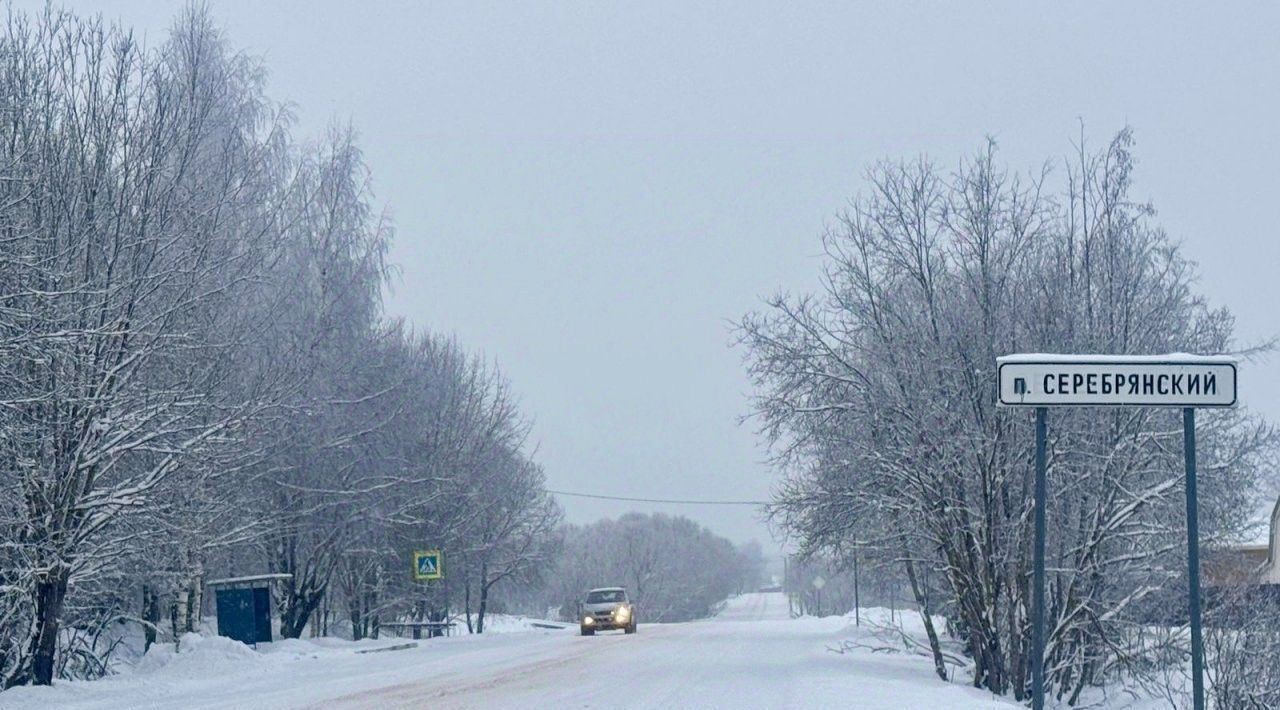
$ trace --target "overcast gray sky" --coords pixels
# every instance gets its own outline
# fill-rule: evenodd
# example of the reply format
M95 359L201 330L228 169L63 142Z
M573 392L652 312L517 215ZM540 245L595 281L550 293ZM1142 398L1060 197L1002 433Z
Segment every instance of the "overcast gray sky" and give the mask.
M1027 169L1071 151L1081 118L1095 146L1128 122L1137 129L1137 196L1154 200L1160 221L1201 265L1203 293L1234 310L1243 342L1280 333L1280 242L1275 224L1280 142L1280 3L1081 3L852 4L637 2L619 3L213 2L209 3L234 44L266 57L274 98L296 102L303 132L315 134L334 116L357 126L378 194L399 225L393 257L403 271L388 308L423 327L455 333L464 344L496 359L521 393L552 488L641 497L765 498L774 480L751 428L735 422L748 408L748 385L727 324L776 290L807 290L817 284L819 233L861 186L861 172L875 159L927 153L946 166L994 135L1011 165ZM685 513L736 540L769 537L750 510L618 504L562 498L571 521L586 522L635 507ZM159 40L179 4L144 0L85 3ZM1280 418L1280 357L1241 370L1242 401Z

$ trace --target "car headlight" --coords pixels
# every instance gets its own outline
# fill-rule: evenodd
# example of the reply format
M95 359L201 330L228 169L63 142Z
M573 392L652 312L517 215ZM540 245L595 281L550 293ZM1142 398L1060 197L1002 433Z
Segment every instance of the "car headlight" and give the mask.
M591 616L585 616L582 623L585 625L590 625L594 623L594 618Z
M627 621L630 615L630 611L629 607L623 606L616 609L615 615L616 619L623 622Z

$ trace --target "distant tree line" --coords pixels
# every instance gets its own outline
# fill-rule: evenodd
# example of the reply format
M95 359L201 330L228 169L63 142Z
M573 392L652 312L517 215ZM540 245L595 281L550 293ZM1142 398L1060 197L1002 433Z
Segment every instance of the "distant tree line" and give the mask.
M1002 167L993 142L949 171L925 159L879 163L867 172L866 189L824 236L823 289L815 295L779 296L741 322L740 336L756 386L755 411L786 478L772 506L772 517L796 537L803 554L847 558L853 550L898 564L916 605L922 611L939 675L947 677L938 634L958 639L970 660L973 685L1025 700L1030 670L1032 421L1027 412L995 407L995 358L1008 353L1223 353L1235 350L1232 316L1197 293L1195 267L1156 222L1153 207L1133 197L1133 138L1127 128L1096 153L1079 144L1076 156L1026 176ZM1144 621L1163 589L1182 589L1185 559L1180 412L1158 409L1054 410L1049 445L1047 674L1053 697L1075 704L1085 690L1123 677L1156 680L1186 660L1183 633L1152 636ZM1205 544L1233 540L1250 521L1259 484L1274 461L1276 431L1259 417L1241 409L1205 411L1198 418L1202 534ZM946 618L945 629L930 624L932 614Z
M642 622L679 622L711 617L728 597L757 589L764 577L764 559L757 544L749 543L739 547L683 516L632 513L583 526L567 525L561 529L562 550L537 597L543 609L554 608L562 619L573 621L587 590L599 587L624 586L636 604L638 617Z
M473 606L481 619L493 588L534 578L555 557L561 513L543 486L544 473L525 451L528 426L500 372L447 337L412 330L381 311L392 226L373 208L368 175L351 129L336 127L316 142L297 139L289 110L264 94L265 69L257 60L234 51L202 10L185 11L159 46L145 50L129 31L52 8L32 16L11 9L0 33L0 688L107 672L113 624L141 625L148 643L199 628L205 582L212 577L272 572L292 574L278 594L279 633L375 634L381 620L420 618L452 607ZM423 546L445 549L446 582L428 585L411 582L409 554Z

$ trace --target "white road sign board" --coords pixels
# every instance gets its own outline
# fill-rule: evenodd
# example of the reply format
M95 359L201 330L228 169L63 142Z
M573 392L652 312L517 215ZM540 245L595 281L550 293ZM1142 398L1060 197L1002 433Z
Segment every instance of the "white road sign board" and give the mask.
M1004 406L1144 406L1167 407L1234 407L1237 401L1236 362L1229 358L1179 354L1147 356L1021 354L997 358L999 389L998 404Z

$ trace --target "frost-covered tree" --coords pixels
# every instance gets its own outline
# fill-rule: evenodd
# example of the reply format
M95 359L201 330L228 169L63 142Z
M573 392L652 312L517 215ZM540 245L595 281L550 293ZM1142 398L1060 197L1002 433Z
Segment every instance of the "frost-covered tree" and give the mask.
M1130 197L1134 168L1131 134L1126 129L1097 154L1082 150L1067 166L1061 190L1050 190L1051 170L1021 178L998 165L994 143L947 173L926 160L880 163L868 172L866 190L825 236L825 285L820 295L772 298L766 310L745 318L740 331L755 382L757 418L787 475L772 512L808 553L848 551L853 545L899 561L921 610L944 614L972 660L973 684L1023 699L1029 679L1032 425L1026 412L995 408L995 357L1014 352L1109 353L1232 352L1232 318L1226 310L1211 308L1194 289L1195 268L1154 221L1154 209ZM1181 436L1177 411L1127 409L1054 411L1051 417L1047 674L1054 694L1073 703L1084 688L1122 672L1148 669L1151 650L1139 640L1141 609L1147 596L1177 582L1184 560ZM1243 410L1205 412L1199 419L1202 523L1205 540L1227 539L1244 520L1274 437L1271 427ZM930 599L921 578L927 570L944 598ZM945 675L935 628L928 626L939 674Z
M415 585L408 580L408 552L424 542L486 558L488 587L526 573L531 559L546 552L558 513L522 440L526 426L500 373L447 338L414 332L381 313L392 228L374 204L354 130L336 128L314 143L294 139L289 113L265 97L261 63L234 50L202 9L180 13L165 41L146 51L123 29L48 8L34 17L11 11L0 31L0 401L0 687L106 674L120 621L141 626L146 644L198 630L211 605L202 592L209 577L285 571L277 612L283 636L326 632L343 615L354 635L376 634L379 619L418 615L428 602L446 610L462 596L463 584Z
M343 549L343 541L359 511L366 480L379 474L366 463L377 454L376 431L395 415L385 405L385 396L395 384L384 381L376 359L379 346L380 291L386 277L384 258L390 235L384 220L373 213L368 195L368 177L350 131L334 131L323 145L304 152L288 194L292 219L286 230L289 246L282 265L291 306L281 311L270 337L279 344L280 356L294 368L298 385L273 425L264 431L264 445L271 453L260 482L270 530L264 538L271 570L293 575L283 588L281 634L296 638L320 604L331 581Z
M0 349L6 364L0 376L0 523L6 543L0 565L0 674L5 684L51 682L67 589L121 557L117 535L136 535L120 519L149 505L161 488L179 478L194 480L216 468L235 467L239 452L227 444L267 403L256 395L223 387L240 349L236 334L246 325L241 308L272 254L275 213L262 177L272 170L275 123L248 68L217 53L217 40L194 14L179 22L170 41L154 53L143 52L128 33L48 9L33 20L13 13L0 40L0 105L6 118L0 129L0 232Z
M528 580L552 545L560 511L545 491L541 469L521 451L526 429L507 384L496 369L462 351L452 339L412 335L400 329L392 343L395 386L383 400L386 410L394 413L376 435L378 457L369 461L360 479L365 492L354 507L360 527L340 562L342 596L356 637L373 633L379 620L420 620L460 607L469 612L473 587L482 609L493 586L508 580ZM409 577L409 556L414 549L439 548L445 552L446 579L426 583L416 582Z
M540 582L554 558L558 539L554 533L562 517L559 506L544 488L544 475L540 467L512 452L498 452L498 456L488 464L486 473L476 481L468 503L471 512L462 542L463 573L466 577L465 600L468 626L482 634L492 590L500 584L531 584ZM471 625L471 596L473 589L476 595L475 620Z

